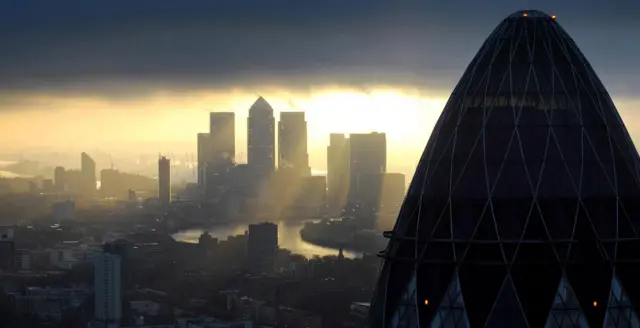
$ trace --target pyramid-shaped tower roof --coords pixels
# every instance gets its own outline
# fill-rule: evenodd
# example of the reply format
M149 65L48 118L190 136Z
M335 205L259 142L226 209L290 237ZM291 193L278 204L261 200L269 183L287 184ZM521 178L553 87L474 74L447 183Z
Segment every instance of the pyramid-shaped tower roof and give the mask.
M250 108L249 113L250 111L250 115L255 112L261 112L263 111L273 113L273 109L269 103L261 96L259 96L259 97L253 104Z

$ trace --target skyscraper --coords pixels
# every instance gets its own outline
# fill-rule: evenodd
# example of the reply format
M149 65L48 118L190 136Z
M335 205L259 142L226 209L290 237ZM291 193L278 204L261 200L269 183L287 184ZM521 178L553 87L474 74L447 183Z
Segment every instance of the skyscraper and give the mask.
M281 112L278 127L278 154L279 152L278 165L279 168L293 168L295 172L301 176L310 176L310 171L307 148L307 125L304 112Z
M94 273L95 307L95 317L98 322L106 324L105 328L112 325L117 327L122 317L121 298L121 256L104 252L94 255Z
M349 190L349 139L343 134L332 134L330 136L330 143L327 149L327 186L328 192L327 201L329 209L332 215L340 215L341 211L347 203L347 199Z
M87 153L83 152L81 155L81 167L82 181L82 185L81 189L83 193L91 195L91 194L95 193L97 187L96 176L96 166L95 162Z
M211 156L208 160L207 166L212 173L216 173L228 170L228 167L233 163L235 156L235 113L231 112L211 112L210 117L209 146L210 148Z
M351 202L357 203L362 201L360 193L365 192L364 187L360 187L359 180L362 176L373 174L379 174L386 173L386 134L382 133L375 132L364 134L350 134L349 155L350 185L349 198Z
M456 86L433 131L412 181L394 229L384 234L391 240L382 255L385 259L371 308L370 327L584 327L639 327L637 310L640 300L639 266L640 190L638 153L607 91L575 43L553 17L537 11L519 11L505 18L484 43Z
M56 191L60 192L65 191L67 190L68 184L68 180L66 176L66 172L64 167L59 166L54 169L54 183Z
M170 160L163 156L158 161L158 196L159 200L162 205L168 205L171 201L170 171Z
M248 163L252 170L256 173L264 176L269 175L275 170L275 119L273 115L273 110L269 103L264 98L259 97L249 110L247 143L248 149Z
M248 228L247 253L249 262L249 270L254 273L267 272L273 270L278 248L278 225L267 222L256 224L250 224Z

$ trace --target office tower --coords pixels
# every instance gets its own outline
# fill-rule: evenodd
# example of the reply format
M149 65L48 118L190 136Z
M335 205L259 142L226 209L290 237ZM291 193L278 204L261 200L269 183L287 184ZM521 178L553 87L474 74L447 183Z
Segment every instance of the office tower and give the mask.
M6 226L4 227L0 227L0 270L11 270L15 268L15 260L16 254L14 238L14 232L13 227Z
M54 184L56 191L60 191L59 192L68 190L67 189L67 185L68 181L67 181L65 173L66 173L64 167L59 166L54 169Z
M394 230L384 233L391 241L382 255L385 260L371 307L369 327L448 327L457 323L465 327L630 327L639 326L637 308L640 301L639 267L640 189L637 151L607 91L576 44L553 17L537 11L519 11L505 18L483 44L456 86L435 127L413 178Z
M276 259L278 248L278 225L271 223L266 222L262 223L249 225L248 229L247 252L249 264L248 265L250 272L255 273L268 272L274 269L275 257Z
M199 185L204 186L206 181L207 164L213 156L211 150L211 146L210 137L209 133L197 133L197 164L198 168L197 175L197 181Z
M362 201L360 194L365 192L364 187L360 187L359 182L362 176L370 174L379 174L386 173L386 134L382 133L375 132L366 134L350 134L349 157L350 183L349 200L353 203L358 203Z
M349 174L349 139L343 134L332 134L330 136L330 143L327 149L327 199L329 210L332 215L340 215L342 210L347 203L350 179Z
M275 121L272 108L264 98L259 97L249 110L247 143L248 149L248 163L254 172L263 176L268 176L275 170Z
M97 187L96 176L96 166L95 162L87 153L83 152L81 155L81 166L82 182L81 191L87 195L91 195L95 193Z
M311 174L309 164L307 148L307 125L304 112L281 112L278 127L278 154L279 152L278 165L279 168L291 168L300 176L308 176Z
M158 196L159 200L162 205L167 205L171 202L170 169L170 160L163 156L158 161Z
M122 260L120 255L105 252L94 255L94 282L95 304L95 319L99 322L109 325L117 326L122 318L121 297L121 262Z
M233 165L235 157L235 113L231 112L212 112L210 115L210 121L209 142L211 154L211 158L208 159L208 167L211 173L220 173L228 171L229 167Z

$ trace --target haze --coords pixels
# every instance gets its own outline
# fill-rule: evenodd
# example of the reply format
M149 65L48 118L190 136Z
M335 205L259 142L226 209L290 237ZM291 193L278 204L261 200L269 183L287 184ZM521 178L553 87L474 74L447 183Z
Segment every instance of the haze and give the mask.
M5 1L0 7L0 40L4 46L0 62L0 146L5 152L62 151L125 151L137 153L196 152L196 133L207 131L209 111L236 111L237 159L246 159L246 119L248 108L260 94L278 111L303 110L307 112L310 164L315 169L325 169L328 133L380 131L388 133L389 169L410 174L449 95L473 55L500 18L513 11L534 5L526 1L494 1L491 5L459 0L436 5L415 1L399 3L375 0L327 1L215 1L195 3L144 0L133 3L124 1L90 2ZM619 1L608 8L598 1L538 1L534 7L555 14L572 35L607 86L635 141L640 137L640 121L637 77L640 46L633 41L640 31L637 17L640 5L631 1Z

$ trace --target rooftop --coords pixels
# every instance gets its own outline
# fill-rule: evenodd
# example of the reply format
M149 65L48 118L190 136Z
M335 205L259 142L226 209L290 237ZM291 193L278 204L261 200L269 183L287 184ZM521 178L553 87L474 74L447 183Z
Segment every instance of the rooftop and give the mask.
M553 19L556 17L547 14L541 11L535 10L522 10L513 13L506 18L508 18L512 19L524 17L535 18L542 18Z

